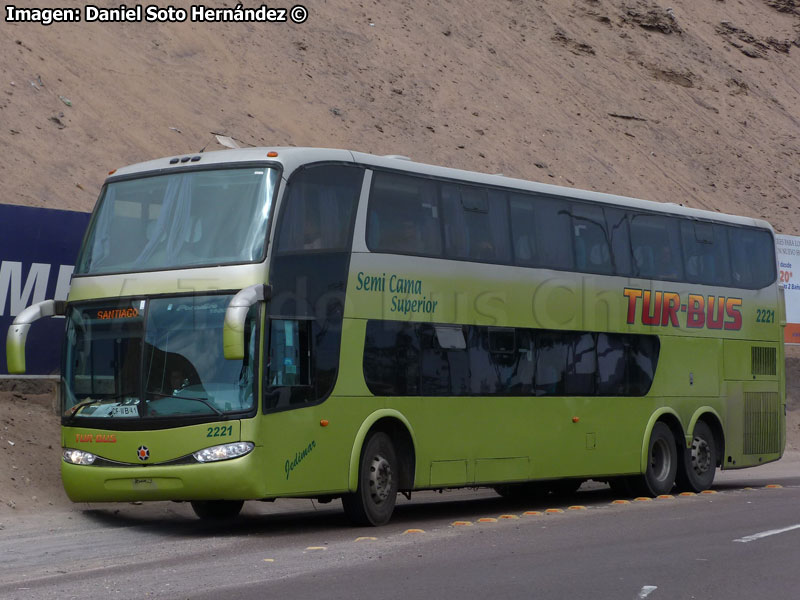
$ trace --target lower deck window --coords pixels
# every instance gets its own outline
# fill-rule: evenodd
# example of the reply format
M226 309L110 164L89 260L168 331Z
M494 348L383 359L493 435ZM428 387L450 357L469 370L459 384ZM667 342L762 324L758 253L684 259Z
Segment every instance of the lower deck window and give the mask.
M512 328L494 328L478 326L447 326L450 330L459 329L465 344L442 344L439 332L443 326L431 324L372 320L367 325L363 366L366 383L373 394L384 396L490 396L645 396L650 389L657 365L660 345L657 336Z

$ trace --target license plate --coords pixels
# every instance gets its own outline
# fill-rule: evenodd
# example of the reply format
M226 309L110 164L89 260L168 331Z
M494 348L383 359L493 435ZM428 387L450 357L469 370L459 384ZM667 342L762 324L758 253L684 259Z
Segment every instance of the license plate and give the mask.
M111 416L116 417L138 417L138 406L116 406L111 409Z

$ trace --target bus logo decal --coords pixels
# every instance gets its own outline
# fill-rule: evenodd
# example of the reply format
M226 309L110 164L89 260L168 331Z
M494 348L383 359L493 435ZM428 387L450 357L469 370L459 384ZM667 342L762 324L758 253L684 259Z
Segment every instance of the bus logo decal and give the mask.
M143 445L138 447L137 452L137 456L140 461L144 461L148 460L150 456L150 452L148 447Z
M737 331L742 328L741 298L737 298L711 295L689 294L686 303L682 303L680 294L667 291L654 291L635 288L624 288L623 295L628 298L627 324L636 324L638 315L638 323L649 326L674 327L681 327L680 321L685 319L685 327L692 328L722 329Z

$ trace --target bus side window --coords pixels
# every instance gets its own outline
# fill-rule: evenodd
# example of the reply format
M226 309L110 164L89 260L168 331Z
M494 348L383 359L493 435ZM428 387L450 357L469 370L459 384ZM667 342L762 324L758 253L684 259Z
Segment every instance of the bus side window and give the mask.
M728 237L731 260L732 283L736 286L751 289L760 289L772 283L776 276L776 267L772 236L768 231L733 227L728 227Z
M730 285L730 269L726 235L724 227L709 223L681 221L681 229L686 277L690 282L712 285Z
M526 266L533 266L539 263L537 251L536 221L534 213L534 207L528 196L512 194L510 198L510 207L512 238L512 244L517 265Z
M298 252L319 250L338 251L345 250L350 240L350 234L363 176L361 169L347 168L336 165L323 165L303 169L292 175L282 208L276 248L280 252Z
M631 242L635 267L635 276L655 279L678 280L683 279L683 264L677 220L666 216L634 213L631 220Z
M563 395L569 346L563 333L547 331L536 334L536 359L535 382L535 392L537 396Z
M422 396L451 396L450 383L450 366L447 357L447 351L441 348L437 340L437 336L433 326L429 324L419 324L421 353L420 368L421 381L420 392Z
M626 351L620 336L612 334L600 333L597 337L597 395L606 396L619 396L626 395Z
M624 336L628 350L628 362L627 395L636 396L645 396L650 389L654 377L659 355L659 342L656 336Z
M610 244L611 259L613 266L613 272L618 275L629 276L632 274L631 260L631 249L628 220L626 211L620 209L608 207L604 207L604 212L606 224L606 230Z
M602 207L577 203L572 206L572 238L574 246L576 270L583 272L609 274L614 272L608 236L605 227L605 220Z
M571 339L568 348L567 370L565 382L565 394L572 396L587 396L595 394L595 386L597 366L596 346L594 333L575 333L570 335Z
M431 256L442 256L442 244L436 183L430 179L375 171L370 196L367 223L367 244L371 251L393 252Z
M570 224L569 204L565 201L547 198L537 198L535 202L537 218L537 234L539 246L538 252L542 260L542 266L557 269L574 269L574 262L571 244L564 243L570 236Z
M510 261L508 222L505 194L499 191L471 186L448 184L441 184L441 192L445 237L445 245L448 256L474 260L506 263Z
M413 396L419 394L420 374L420 345L418 325L404 322L384 321L369 321L366 329L363 367L366 384L372 393L379 396Z
M272 394L268 403L268 408L275 408L287 403L305 402L314 398L311 393L311 360L309 330L310 321L304 320L274 319L270 322L269 356L266 373L267 379L266 383L268 388L306 388L301 393Z
M571 244L565 244L564 240L570 239L570 216L568 203L561 200L532 195L513 194L511 198L511 214L513 247L517 258L517 264L525 266L538 266L557 269L571 269L574 265Z

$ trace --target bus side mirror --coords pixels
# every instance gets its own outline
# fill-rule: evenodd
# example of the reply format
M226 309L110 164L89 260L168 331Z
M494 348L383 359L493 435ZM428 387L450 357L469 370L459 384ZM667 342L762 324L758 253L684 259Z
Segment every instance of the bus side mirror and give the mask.
M32 323L44 317L56 316L63 316L66 312L66 301L46 300L27 307L17 315L8 330L6 344L6 351L7 367L9 374L24 374L26 370L25 349L27 336Z
M240 360L245 357L245 325L249 309L258 302L268 300L271 296L271 287L264 284L255 284L239 291L231 300L226 310L223 327L223 354L225 359L231 360L235 359Z

